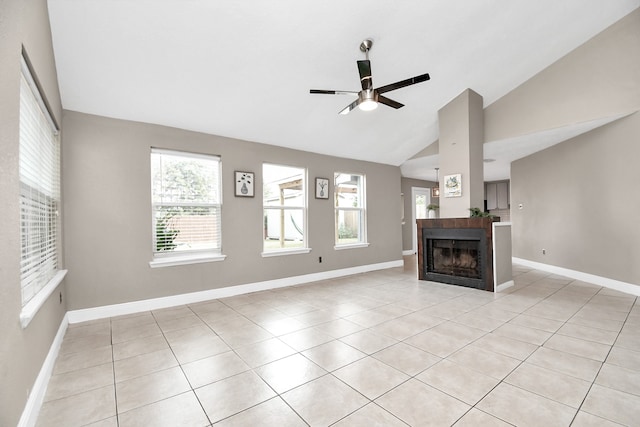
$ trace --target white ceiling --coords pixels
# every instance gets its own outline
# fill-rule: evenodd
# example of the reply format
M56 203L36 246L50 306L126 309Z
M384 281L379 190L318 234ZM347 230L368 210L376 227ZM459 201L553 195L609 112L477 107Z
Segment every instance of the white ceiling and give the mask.
M639 6L640 0L483 0L453 1L449 0L363 1L325 0L317 2L298 0L49 0L53 43L63 107L68 110L158 124L302 150L399 166L438 138L437 110L468 87L483 95L487 106ZM374 88L428 72L432 80L384 94L406 105L398 111L384 106L368 113L356 110L345 116L337 114L354 99L345 95L309 95L309 89L360 90L356 60L365 58L358 46L365 37L375 40L370 54ZM485 180L504 179L513 156L537 151L543 144L536 138L485 144L486 156L497 160L486 165ZM429 179L438 156L407 161L402 170L405 176ZM554 144L586 130L588 123L575 128L552 131Z

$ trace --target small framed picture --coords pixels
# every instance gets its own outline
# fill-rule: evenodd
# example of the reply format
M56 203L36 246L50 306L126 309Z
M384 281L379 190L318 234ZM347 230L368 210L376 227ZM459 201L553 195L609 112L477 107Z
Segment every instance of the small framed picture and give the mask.
M456 174L452 175L448 175L444 177L445 197L461 197L461 174Z
M315 178L315 198L320 199L328 199L329 197L329 179L325 178Z
M240 197L254 197L254 173L252 172L234 171L235 179L235 196Z

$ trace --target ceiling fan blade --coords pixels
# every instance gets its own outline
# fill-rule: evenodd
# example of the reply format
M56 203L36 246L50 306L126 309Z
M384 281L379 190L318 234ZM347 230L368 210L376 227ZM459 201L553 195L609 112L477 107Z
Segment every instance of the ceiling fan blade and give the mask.
M371 73L371 66L369 60L358 60L357 62L362 88L364 90L369 90L373 88L372 78Z
M378 95L378 102L386 105L396 109L402 108L405 105L381 95Z
M360 99L357 99L342 110L339 113L339 114L344 115L348 114L351 111L357 107L360 102Z
M383 93L398 89L404 87L418 83L426 81L430 79L430 77L428 73L421 75L401 81L380 87L375 90L379 93Z
M323 90L311 89L309 94L322 94L343 95L355 95L357 96L359 92L355 91L349 91L329 90Z

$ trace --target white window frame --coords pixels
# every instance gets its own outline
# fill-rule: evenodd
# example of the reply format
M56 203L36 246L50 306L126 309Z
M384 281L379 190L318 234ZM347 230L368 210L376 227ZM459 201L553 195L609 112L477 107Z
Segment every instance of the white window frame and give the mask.
M61 206L60 185L60 139L58 126L53 118L27 59L23 54L21 61L20 112L20 143L19 164L21 227L21 261L20 265L21 279L22 309L20 313L20 321L23 328L27 326L65 277L67 271L60 268L60 243L62 227L59 212Z
M222 261L227 257L222 254L222 208L223 204L222 195L222 162L220 156L188 152L179 150L164 149L151 147L151 160L156 155L168 155L187 158L204 159L218 162L217 194L219 195L218 203L200 203L190 202L180 203L172 202L160 203L154 202L153 185L153 166L151 166L151 188L152 204L151 208L152 236L152 246L153 260L149 262L150 267L155 268L198 263ZM218 248L212 248L175 251L156 251L156 209L163 206L167 206L204 207L215 208L218 213L218 222L219 226L218 235Z
M288 210L301 210L303 219L303 240L302 247L292 248L281 248L265 250L264 245L264 235L263 238L263 250L261 254L262 257L270 257L288 255L309 253L311 250L308 245L308 188L307 169L303 167L272 163L263 163L262 173L263 179L263 222L266 211L275 210L282 212ZM273 166L291 168L302 170L302 179L303 205L266 205L264 198L264 186L267 182L264 178L264 166Z
M334 209L335 244L334 249L338 250L358 248L368 247L369 245L367 238L367 221L366 198L366 175L362 173L344 172L334 172ZM355 207L338 207L339 187L337 180L340 175L360 176L360 183L358 197L358 202L359 206ZM339 243L339 215L340 211L349 212L359 212L360 238L358 242L352 243Z

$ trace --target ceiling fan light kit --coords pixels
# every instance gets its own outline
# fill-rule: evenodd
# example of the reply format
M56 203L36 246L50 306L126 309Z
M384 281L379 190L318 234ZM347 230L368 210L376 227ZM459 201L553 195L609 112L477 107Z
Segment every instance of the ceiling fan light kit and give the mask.
M360 102L358 105L359 109L363 111L370 111L374 110L378 107L378 103L375 100L371 99L364 99L366 100Z
M373 40L369 39L365 39L360 45L360 50L365 53L365 60L358 60L357 63L362 89L361 91L349 91L329 90L311 89L310 94L353 95L359 97L338 113L345 115L357 107L363 111L371 111L377 109L379 102L398 110L405 105L386 97L380 94L411 85L429 80L430 77L428 73L377 88L373 87L371 67L368 54L373 44Z
M359 95L359 102L358 106L360 110L365 111L372 111L378 107L378 98L372 89L365 91L361 91Z

